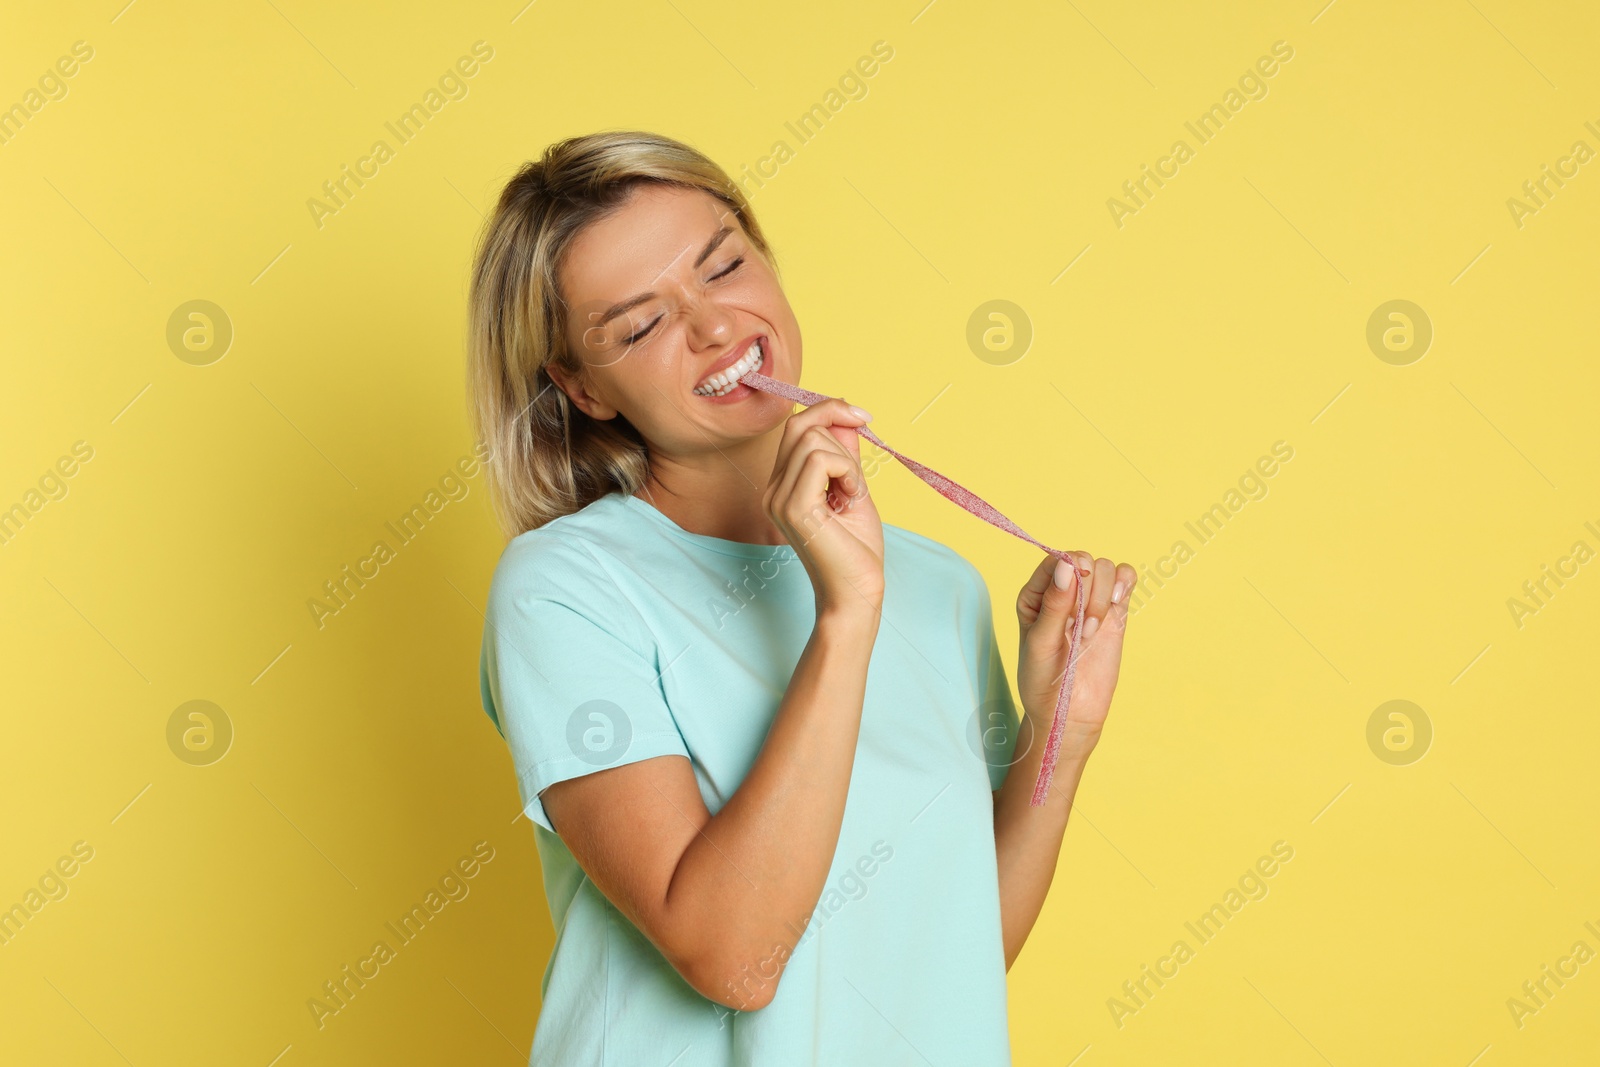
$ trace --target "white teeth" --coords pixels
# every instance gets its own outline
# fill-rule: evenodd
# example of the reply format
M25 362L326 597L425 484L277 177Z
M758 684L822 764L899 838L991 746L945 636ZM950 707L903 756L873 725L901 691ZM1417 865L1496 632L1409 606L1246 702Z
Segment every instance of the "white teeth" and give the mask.
M741 359L724 371L707 378L692 391L697 395L706 396L721 396L732 390L737 384L739 379L751 371L763 365L764 359L761 344L758 340L750 348Z

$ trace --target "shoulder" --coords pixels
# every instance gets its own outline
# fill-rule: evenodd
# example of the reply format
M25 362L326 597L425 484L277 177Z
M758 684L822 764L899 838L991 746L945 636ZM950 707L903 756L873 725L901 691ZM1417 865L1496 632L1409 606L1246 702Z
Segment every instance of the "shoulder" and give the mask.
M575 605L603 603L616 598L616 582L606 561L614 558L629 542L628 524L637 518L624 506L618 494L608 494L580 510L513 537L503 549L491 579L489 599L491 610L531 598L555 600Z

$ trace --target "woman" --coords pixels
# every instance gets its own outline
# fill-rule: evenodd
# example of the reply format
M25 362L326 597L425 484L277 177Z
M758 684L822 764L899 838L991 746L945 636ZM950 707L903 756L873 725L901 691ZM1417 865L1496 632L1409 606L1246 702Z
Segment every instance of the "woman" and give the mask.
M1118 673L1133 567L1079 553L1076 568L1047 554L1019 593L1018 716L995 639L988 591L976 567L942 543L881 521L860 466L857 428L872 416L836 398L792 414L790 402L735 382L751 368L791 384L801 379L801 335L765 237L741 192L718 166L686 144L642 132L607 132L556 143L506 185L478 249L471 283L471 388L497 510L510 538L489 589L481 678L484 706L509 745L540 856L557 942L544 977L533 1064L786 1065L790 1064L1009 1063L1005 976L1040 911L1056 865L1074 789L1101 731ZM1052 792L1044 806L1029 805L1066 661L1080 580L1089 592L1078 671Z

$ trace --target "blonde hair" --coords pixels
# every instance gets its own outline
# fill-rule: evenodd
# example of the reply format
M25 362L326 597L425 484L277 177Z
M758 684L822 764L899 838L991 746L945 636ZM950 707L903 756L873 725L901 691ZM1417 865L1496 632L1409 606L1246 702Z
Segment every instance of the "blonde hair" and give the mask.
M703 190L730 207L751 243L776 271L776 261L743 193L720 166L693 147L668 137L637 131L604 131L560 141L546 148L541 159L526 161L504 188L478 239L470 280L467 351L470 407L480 443L489 447L486 475L497 518L508 539L582 508L614 490L632 494L645 484L649 469L649 445L623 415L596 421L578 409L548 373L551 364L582 381L584 362L567 344L567 308L559 287L559 271L570 246L583 228L620 208L638 184L655 183Z

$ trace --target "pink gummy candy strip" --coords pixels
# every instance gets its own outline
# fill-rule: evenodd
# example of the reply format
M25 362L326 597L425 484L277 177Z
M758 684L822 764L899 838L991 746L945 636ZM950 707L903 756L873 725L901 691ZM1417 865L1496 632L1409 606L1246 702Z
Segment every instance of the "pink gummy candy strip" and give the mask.
M942 495L978 517L1038 547L1075 568L1076 564L1064 551L1053 548L1035 539L983 499L936 471L900 453L886 444L865 426L855 428L857 432L894 457ZM1041 806L1048 795L1069 705L1079 652L1078 635L1082 632L1086 603L1085 583L1080 579L1077 583L1077 603L1076 620L1069 646L1068 664L1058 697L1041 767L1031 800L1031 806ZM781 396L808 407L832 398L764 375L751 370L740 378L740 382L754 388Z

